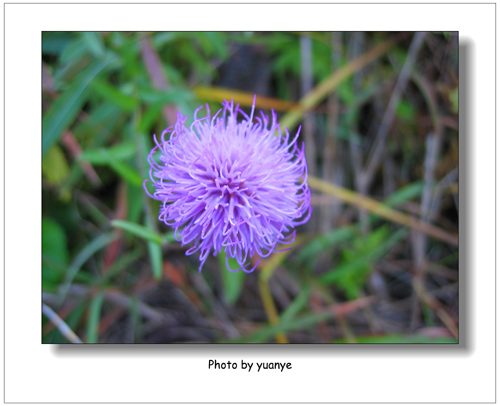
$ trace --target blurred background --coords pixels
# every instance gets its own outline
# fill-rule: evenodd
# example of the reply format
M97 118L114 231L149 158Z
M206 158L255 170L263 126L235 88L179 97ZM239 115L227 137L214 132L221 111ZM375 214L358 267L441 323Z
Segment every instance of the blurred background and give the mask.
M42 33L42 155L42 343L456 343L458 339L458 32L399 33L393 32L46 32ZM147 156L153 145L153 136L174 123L177 110L190 117L198 106L208 103L213 113L219 109L221 101L233 99L248 111L257 93L257 109L269 114L272 108L293 135L301 124L300 140L305 141L314 216L299 229L291 250L272 255L251 274L227 272L224 253L208 259L200 275L197 255L185 256L187 248L174 241L172 230L157 220L159 204L147 196L141 184L148 176Z

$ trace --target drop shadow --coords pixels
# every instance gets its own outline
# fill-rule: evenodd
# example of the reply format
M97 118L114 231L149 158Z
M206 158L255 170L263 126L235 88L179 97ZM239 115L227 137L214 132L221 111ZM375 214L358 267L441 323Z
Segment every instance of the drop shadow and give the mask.
M219 358L225 360L237 361L244 357L257 357L276 358L291 357L295 359L318 358L330 355L336 358L365 358L371 356L383 357L389 359L402 357L417 358L425 355L455 358L459 356L467 356L472 352L474 344L470 333L473 326L472 318L474 301L473 294L474 280L470 276L475 254L469 245L474 238L471 220L475 208L470 187L472 185L474 165L473 160L475 147L471 134L473 118L470 110L474 103L472 89L474 76L470 62L475 50L472 41L462 41L459 45L459 344L297 344L289 345L267 344L95 344L84 345L66 344L51 345L51 352L57 357L85 358L94 357L98 358L187 359L203 356L209 359Z

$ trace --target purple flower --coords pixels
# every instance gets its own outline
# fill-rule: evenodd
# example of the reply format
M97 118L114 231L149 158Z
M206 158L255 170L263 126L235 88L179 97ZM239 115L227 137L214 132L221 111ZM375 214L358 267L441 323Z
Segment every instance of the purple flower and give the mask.
M276 115L273 110L271 121L262 113L254 118L255 98L250 117L231 102L223 101L223 108L212 117L207 104L208 117L196 118L201 107L195 111L193 125L185 126L187 117L178 112L176 126L165 129L159 141L154 135L156 145L149 155L150 175L155 190L151 197L162 202L159 219L175 229L176 240L184 244L193 243L192 247L187 250L186 256L200 251L200 272L205 261L211 252L215 255L224 249L227 257L235 258L241 267L233 271L253 272L258 263L249 270L248 262L256 252L261 258L271 255L278 243L290 244L295 239L295 231L287 237L294 227L308 221L311 212L310 201L310 191L307 184L307 167L304 150L297 147L298 133L291 141L287 128L283 136ZM243 118L238 123L238 114Z

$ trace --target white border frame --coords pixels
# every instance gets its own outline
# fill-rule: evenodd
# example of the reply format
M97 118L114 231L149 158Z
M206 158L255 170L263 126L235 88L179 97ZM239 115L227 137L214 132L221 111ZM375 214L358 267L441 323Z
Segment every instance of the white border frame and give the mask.
M495 226L491 220L496 198L492 182L495 172L496 56L496 4L366 4L5 4L4 9L5 32L4 40L5 212L4 349L6 402L100 402L173 402L328 402L343 403L382 402L475 403L496 401L495 346L496 329ZM41 175L41 76L40 72L41 32L56 30L216 30L417 31L460 31L460 47L467 53L467 71L461 73L461 97L460 101L461 141L461 176L461 259L460 282L468 284L461 291L461 330L460 344L453 346L284 346L98 346L49 346L40 344ZM292 362L293 370L281 372L208 371L207 364L212 357L222 361L271 361Z

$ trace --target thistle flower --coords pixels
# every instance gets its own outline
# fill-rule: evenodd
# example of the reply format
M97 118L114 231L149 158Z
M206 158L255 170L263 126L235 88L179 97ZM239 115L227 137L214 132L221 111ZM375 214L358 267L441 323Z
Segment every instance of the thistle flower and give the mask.
M262 257L267 257L274 251L277 244L288 244L294 241L295 231L287 236L293 228L308 221L311 212L310 201L310 191L307 184L307 168L303 143L301 149L296 146L300 130L291 141L287 128L284 136L273 110L271 120L262 113L254 118L255 97L250 117L236 105L225 100L221 109L212 118L207 104L207 117L197 118L197 114L203 106L195 110L194 121L188 128L185 124L188 117L178 113L175 125L166 129L158 140L154 135L155 146L149 155L150 177L155 189L151 197L162 202L158 219L175 229L175 239L183 244L193 243L185 255L190 255L199 251L200 271L210 252L215 256L224 249L226 253L226 265L231 272L242 270L252 272ZM241 268L234 270L229 268L228 257L236 259ZM249 261L256 253L260 258L250 270ZM238 114L243 118L238 123Z

